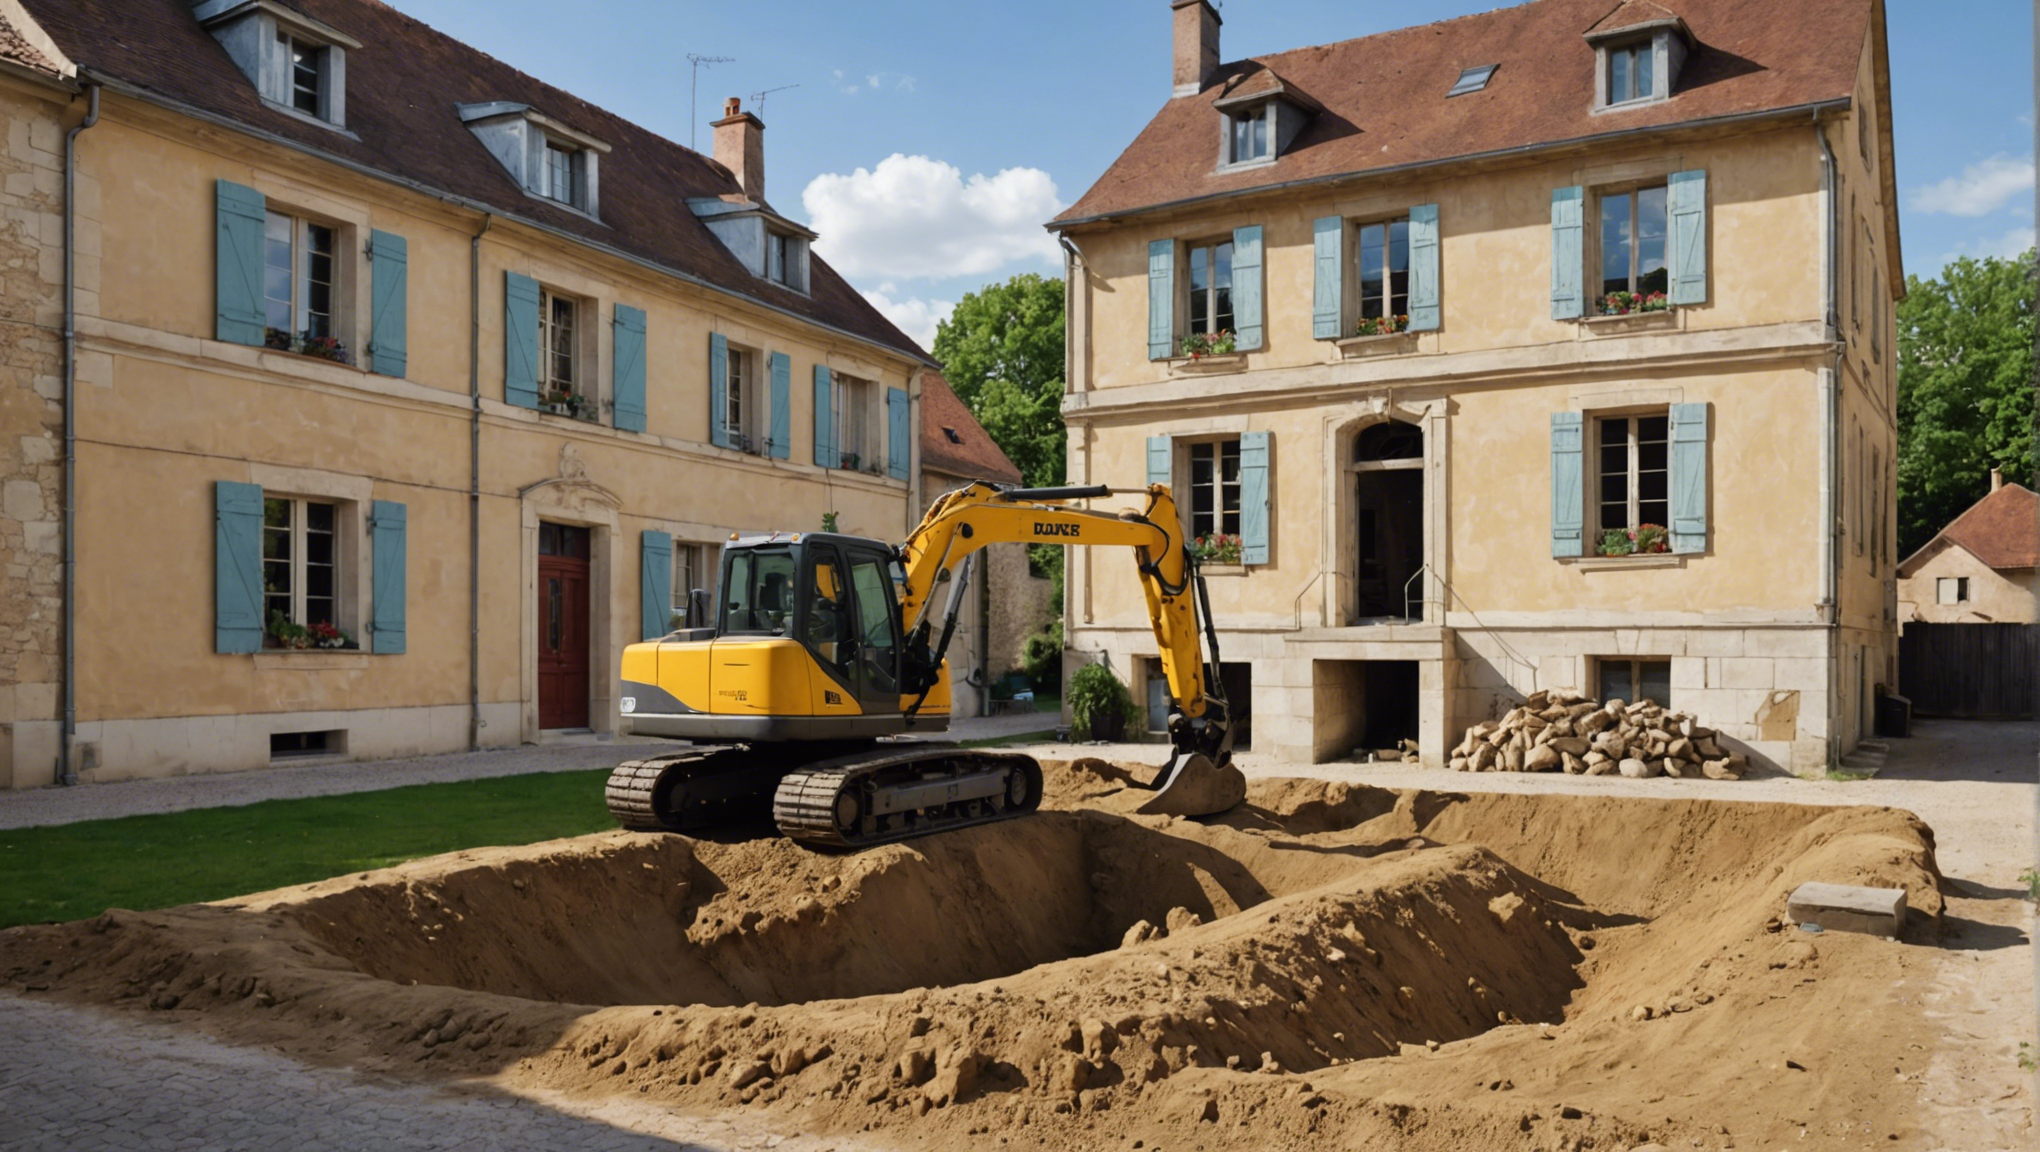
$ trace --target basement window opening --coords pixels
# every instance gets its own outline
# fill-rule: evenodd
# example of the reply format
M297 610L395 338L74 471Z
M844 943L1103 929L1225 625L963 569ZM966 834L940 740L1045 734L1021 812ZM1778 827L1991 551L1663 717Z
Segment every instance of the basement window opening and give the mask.
M345 753L345 730L316 731L276 733L270 735L270 759L273 761L322 756Z

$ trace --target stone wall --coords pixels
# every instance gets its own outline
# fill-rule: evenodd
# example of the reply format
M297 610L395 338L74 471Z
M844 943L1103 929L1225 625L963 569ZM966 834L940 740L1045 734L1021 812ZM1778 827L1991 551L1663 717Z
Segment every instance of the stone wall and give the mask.
M0 544L0 788L32 786L53 782L58 744L61 604L62 302L62 153L64 128L74 117L62 104L10 83L0 89L0 126L7 144L0 156L0 366ZM96 214L96 188L80 197L87 214Z
M989 547L985 552L991 592L987 673L994 679L1021 665L1022 647L1028 636L1046 627L1055 619L1051 579L1030 575L1025 545L1008 544Z

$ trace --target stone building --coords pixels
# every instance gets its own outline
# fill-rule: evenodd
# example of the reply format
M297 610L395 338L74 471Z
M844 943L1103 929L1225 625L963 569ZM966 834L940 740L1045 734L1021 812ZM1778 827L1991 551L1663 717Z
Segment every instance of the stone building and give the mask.
M922 507L915 413L931 360L816 256L810 233L766 198L762 121L730 101L706 157L539 81L371 0L0 0L1 250L8 370L0 401L0 786L242 769L298 758L368 758L516 744L617 731L616 670L621 648L682 618L731 532L814 527L831 511L843 530L896 540ZM76 358L63 358L66 315L75 316ZM76 195L62 196L65 165L75 155Z
M996 544L979 551L968 596L959 614L957 631L946 656L951 671L952 715L977 716L987 712L990 685L1019 664L1023 640L1053 619L1050 580L1031 571L1025 544ZM920 412L923 510L945 493L977 479L1010 486L1022 483L1022 475L942 377L931 374L923 379Z
M2005 483L1999 470L1992 469L1990 492L1899 565L1897 600L1901 623L2033 623L2040 620L2040 509L2036 494L2020 485Z
M1220 51L1221 15L1207 0L1174 0L1171 97L1092 188L1050 225L1068 246L1070 482L1174 485L1205 550L1229 696L1252 713L1254 747L1319 762L1413 738L1434 765L1462 730L1545 688L1670 700L1761 762L1813 774L1853 747L1871 722L1873 687L1896 679L1893 583L1894 303L1902 292L1884 9L1879 0L1547 0L1331 44L1228 62ZM1142 693L1158 669L1136 586L1073 554L1066 623L1072 648L1109 662Z

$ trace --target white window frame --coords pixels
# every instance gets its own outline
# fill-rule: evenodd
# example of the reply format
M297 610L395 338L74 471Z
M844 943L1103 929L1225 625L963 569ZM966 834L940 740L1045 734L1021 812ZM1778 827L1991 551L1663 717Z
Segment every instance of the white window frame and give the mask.
M713 626L713 603L718 572L719 550L717 545L676 540L673 546L673 560L669 618L669 626L675 628L684 627L691 591L698 588L707 592L711 602L709 617L703 621L703 626ZM677 617L684 622L676 625L670 622Z
M310 506L331 508L331 568L332 607L330 623L355 636L354 617L356 606L352 576L355 572L357 506L351 501L265 491L260 560L264 590L262 615L265 638L268 634L272 609L285 610L272 602L278 595L270 591L271 565L280 562L270 556L272 539L282 538L286 555L279 561L286 565L289 603L286 614L291 624L309 625L309 568ZM280 530L268 523L273 505L282 505L287 511L287 524Z
M1358 320L1370 318L1366 310L1369 303L1365 296L1363 262L1366 231L1377 227L1382 230L1383 272L1383 296L1374 303L1387 310L1383 315L1407 317L1409 289L1409 214L1405 212L1398 216L1349 221L1351 232L1351 259L1352 293L1351 318L1342 320L1342 330L1349 330ZM1398 313L1391 308L1395 295L1390 261L1394 251L1393 232L1397 224L1403 225L1402 253L1404 264L1403 310Z
M545 136L540 144L541 151L539 168L540 178L539 194L547 199L577 210L586 211L585 195L587 151Z
M328 266L327 311L323 313L326 331L315 335L338 338L345 348L347 289L345 276L350 264L345 258L351 243L350 231L342 225L271 208L266 212L263 248L265 328L271 333L282 331L286 342L279 346L274 335L267 336L270 347L290 348L290 342L311 329L311 301L315 256L326 255ZM279 221L289 230L290 262L290 299L285 302L291 313L289 329L280 331L270 323L269 306L277 301L267 294L267 275L270 265L270 232ZM313 228L323 230L329 239L329 250L323 254L312 251Z
M1276 147L1276 133L1275 100L1270 99L1252 107L1227 111L1225 115L1223 155L1224 166L1238 166L1268 163L1275 159ZM1262 151L1242 155L1241 144L1243 133L1251 142L1252 134L1250 126L1258 121Z
M724 412L717 414L732 448L759 456L765 453L765 433L762 420L763 394L761 377L764 358L760 351L726 342ZM729 418L733 413L736 418L733 424Z
M1952 605L1968 603L1970 599L1970 578L1965 576L1957 577L1942 576L1936 578L1936 603L1940 605Z
M1649 523L1668 530L1672 500L1670 418L1668 406L1652 406L1633 409L1607 410L1589 414L1593 427L1593 446L1590 499L1592 510L1592 537L1588 542L1590 554L1598 554L1599 541L1605 532L1616 529L1633 530L1641 524ZM1664 468L1648 470L1665 474L1664 517L1660 519L1645 519L1642 513L1641 480L1645 470L1641 467L1642 444L1640 421L1654 418L1664 419L1666 427L1663 441ZM1606 524L1603 479L1612 473L1603 467L1603 448L1607 446L1608 421L1627 422L1624 446L1626 460L1625 483L1625 525Z
M765 233L764 278L796 292L804 293L808 292L808 242L804 236L777 230L767 227Z
M840 468L869 473L884 473L884 461L874 445L872 409L875 403L876 387L875 382L838 373L833 378L833 418ZM854 466L847 461L853 453L857 459Z
M1620 41L1607 45L1602 52L1601 64L1608 108L1647 102L1656 99L1660 90L1658 83L1655 36L1646 36L1641 38ZM1617 58L1630 58L1629 77L1629 95L1618 95L1615 89L1615 65ZM1634 82L1638 74L1637 61L1647 62L1651 72L1649 85L1640 90Z
M332 47L279 26L276 36L283 72L284 84L278 98L297 112L322 119L328 119L329 91L333 81L333 71L329 65L332 55ZM309 109L300 104L301 89L298 78L297 55L301 51L313 57L310 69L314 80Z
M540 410L600 423L600 395L592 376L593 357L587 354L588 319L597 312L586 299L541 284L539 308L539 353L538 386ZM561 334L557 330L556 310L563 305L566 309L568 329L564 335L567 374L564 378L558 376Z
M1615 290L1643 294L1641 269L1643 240L1641 229L1641 208L1643 193L1659 191L1665 200L1665 233L1661 240L1665 286L1655 290L1670 293L1670 259L1671 251L1669 179L1660 176L1650 179L1606 185L1595 189L1594 218L1588 274L1592 297L1597 303L1593 311L1598 313L1598 301ZM1628 197L1630 202L1626 241L1629 251L1628 269L1625 289L1609 289L1604 278L1606 201L1619 197Z
M1233 290L1234 286L1233 263L1236 256L1232 234L1224 234L1185 243L1182 255L1181 292L1181 323L1178 337L1194 334L1215 336L1224 331L1237 332L1237 313ZM1200 290L1194 286L1194 264L1200 253L1207 253L1207 286L1201 291L1207 295L1204 327L1198 327L1194 305ZM1227 308L1235 323L1229 326L1219 326L1217 261L1221 248L1227 255L1224 289L1227 294Z
M1218 534L1243 538L1242 481L1239 468L1241 436L1233 435L1183 441L1183 508L1187 534L1193 539ZM1200 457L1209 457L1212 475L1202 483L1196 478ZM1232 480L1227 481L1224 475L1225 449L1231 447L1234 467ZM1197 508L1200 497L1209 494L1212 510L1200 513ZM1233 526L1229 531L1225 526L1227 516L1232 516Z

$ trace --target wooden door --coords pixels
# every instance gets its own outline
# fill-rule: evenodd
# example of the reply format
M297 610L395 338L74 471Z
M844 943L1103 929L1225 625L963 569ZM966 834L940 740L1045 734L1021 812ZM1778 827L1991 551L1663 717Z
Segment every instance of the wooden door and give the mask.
M584 728L589 725L590 673L590 530L582 527L541 523L537 594L539 726L543 729Z

